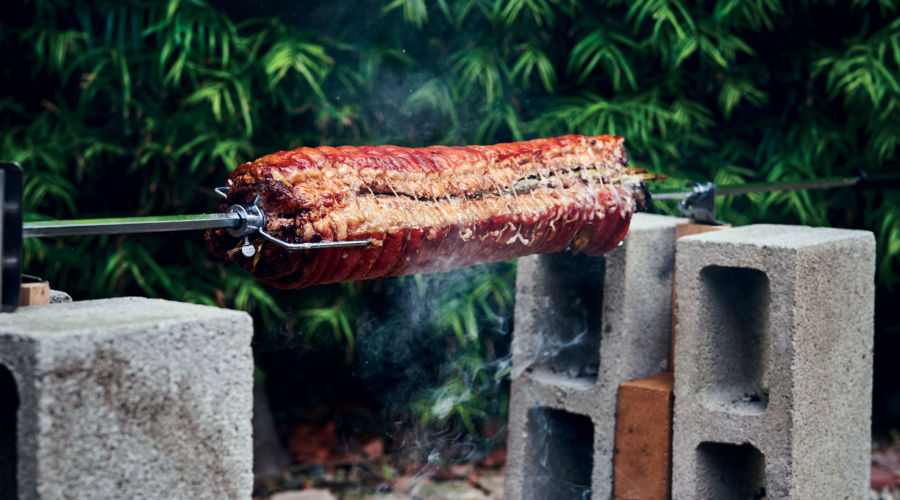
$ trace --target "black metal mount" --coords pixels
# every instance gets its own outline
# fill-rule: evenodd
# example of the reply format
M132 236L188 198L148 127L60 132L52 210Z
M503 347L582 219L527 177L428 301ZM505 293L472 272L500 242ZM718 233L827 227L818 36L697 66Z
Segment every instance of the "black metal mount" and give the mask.
M691 185L693 192L679 202L678 208L684 212L686 216L696 223L711 225L721 225L722 223L716 220L715 206L716 186L711 182L695 183Z
M22 251L23 239L22 232L23 174L22 169L17 163L0 162L0 312L14 312L19 305L22 274Z

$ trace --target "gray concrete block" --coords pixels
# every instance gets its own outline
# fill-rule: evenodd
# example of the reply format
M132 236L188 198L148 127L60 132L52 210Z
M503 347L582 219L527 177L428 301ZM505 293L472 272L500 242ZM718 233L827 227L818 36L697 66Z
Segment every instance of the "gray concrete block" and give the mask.
M10 411L10 399L18 398L17 444L18 499L93 498L250 498L252 487L252 443L251 430L253 361L250 346L253 322L245 313L204 306L138 298L119 298L25 307L14 313L0 315L0 367L12 373L16 391L4 393L3 407Z
M50 304L59 303L64 303L73 301L71 297L68 293L62 291L56 290L51 289L50 293L49 302Z
M673 499L730 498L864 498L868 490L872 375L875 242L870 232L791 226L756 225L681 238L677 247L677 308L673 458Z
M599 259L565 253L531 256L519 259L516 283L512 374L507 464L506 499L579 498L586 490L594 500L612 497L616 394L619 383L667 370L670 346L675 226L686 219L636 213L623 245Z

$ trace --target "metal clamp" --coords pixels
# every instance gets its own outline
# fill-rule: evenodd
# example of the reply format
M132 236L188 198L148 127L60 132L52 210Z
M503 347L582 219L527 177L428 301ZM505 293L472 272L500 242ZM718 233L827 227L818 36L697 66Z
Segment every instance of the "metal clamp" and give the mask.
M692 185L693 192L679 202L678 208L684 212L693 222L702 224L715 225L721 225L722 223L716 220L715 206L716 186L711 182L697 183Z
M261 209L258 204L254 203L253 205L243 205L237 204L229 206L229 212L238 215L239 219L239 225L227 228L227 232L234 237L248 236L260 231L266 222L266 218L265 214Z
M371 240L333 241L291 243L278 238L268 233L264 230L266 223L266 216L260 205L261 198L258 194L251 205L234 204L229 207L229 212L238 215L240 222L237 226L226 229L231 236L242 238L241 251L245 257L252 257L256 252L256 248L249 242L249 237L257 234L267 240L291 251L330 248L362 246L370 245ZM227 198L227 187L217 187L214 192Z
M279 245L289 250L303 250L329 248L362 246L366 246L370 244L370 240L329 241L298 243L290 243L273 236L259 228L259 235L270 241Z

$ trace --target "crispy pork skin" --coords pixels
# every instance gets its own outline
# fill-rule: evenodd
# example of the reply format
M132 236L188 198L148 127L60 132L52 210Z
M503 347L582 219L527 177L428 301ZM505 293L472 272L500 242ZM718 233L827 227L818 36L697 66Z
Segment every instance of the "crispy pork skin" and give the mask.
M325 283L444 271L486 262L506 260L529 254L556 252L568 249L598 257L616 246L624 237L640 194L637 171L628 168L622 137L569 135L561 137L487 146L410 148L387 146L301 148L269 155L238 167L228 178L228 200L223 206L252 203L258 195L267 217L266 232L291 243L354 240L370 240L368 246L291 251L260 238L252 240L258 251L249 259L234 249L239 242L224 230L208 231L206 240L214 254L240 264L266 283L279 288L301 288Z

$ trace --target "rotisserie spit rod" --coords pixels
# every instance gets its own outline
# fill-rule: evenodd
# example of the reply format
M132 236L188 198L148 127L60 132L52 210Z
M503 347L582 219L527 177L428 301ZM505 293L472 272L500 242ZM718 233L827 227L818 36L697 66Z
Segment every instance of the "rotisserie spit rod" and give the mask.
M239 246L240 254L251 258L256 252L256 247L249 242L250 237L261 237L288 250L314 250L322 248L365 246L371 243L365 240L308 242L294 243L281 240L266 232L266 214L259 205L258 199L248 204L233 204L226 207L224 213L70 220L57 220L23 223L23 175L21 167L14 163L0 162L0 312L10 312L17 309L22 278L22 261L23 239L28 238L181 231L223 229L231 236L244 239ZM217 188L216 192L223 198L227 197L227 188Z
M292 250L357 246L366 246L369 241L333 241L309 243L290 243L279 240L260 230L265 226L266 216L257 203L249 205L236 204L229 207L227 212L219 213L135 217L57 220L22 223L22 238L31 238L138 233L149 233L215 229L224 228L234 237L247 237L259 234L267 239ZM216 190L224 195L223 187Z
M668 200L680 200L678 207L693 222L705 224L720 224L716 219L714 199L718 196L740 195L756 193L830 189L845 187L865 189L900 189L900 176L894 174L870 175L861 170L855 177L835 177L804 181L747 183L728 186L717 186L710 182L689 184L687 188L671 191L656 192L651 195L653 201Z
M217 228L237 228L241 226L243 219L236 212L188 215L85 219L79 220L57 220L23 223L23 238L31 238L109 234L136 233L201 230Z

